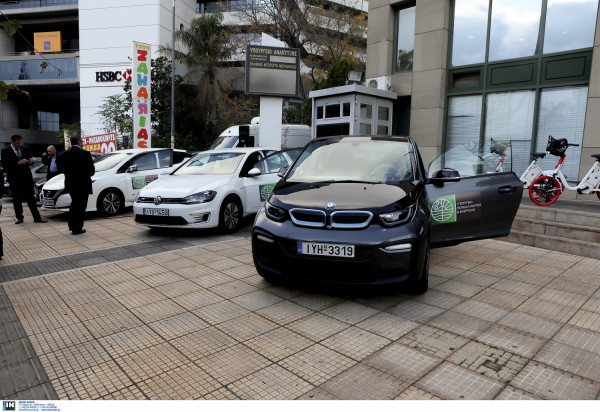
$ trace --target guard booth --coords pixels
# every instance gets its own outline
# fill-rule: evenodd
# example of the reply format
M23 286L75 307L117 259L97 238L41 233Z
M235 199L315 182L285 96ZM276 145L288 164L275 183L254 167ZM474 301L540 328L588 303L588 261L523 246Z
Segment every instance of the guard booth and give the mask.
M388 136L392 134L392 126L393 104L397 97L396 93L381 89L363 86L358 84L350 84L342 86L309 92L309 98L313 98L312 115L312 138L329 136L346 135L375 135Z

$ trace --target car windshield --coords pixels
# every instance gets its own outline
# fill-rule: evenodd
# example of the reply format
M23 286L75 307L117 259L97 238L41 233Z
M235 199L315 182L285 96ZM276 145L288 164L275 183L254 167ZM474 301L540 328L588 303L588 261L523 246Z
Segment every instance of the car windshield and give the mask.
M238 167L245 154L240 152L210 153L199 153L171 174L175 175L232 175Z
M234 147L236 144L238 140L238 136L220 136L210 145L209 150L221 149L225 149Z
M130 157L131 153L108 153L108 154L98 157L94 164L96 172L106 171L116 166L126 159Z
M350 137L337 140L323 140L314 142L308 145L290 171L286 178L287 182L316 182L320 181L335 182L343 181L356 182L397 184L401 182L414 180L411 147L408 142L399 140L357 137Z

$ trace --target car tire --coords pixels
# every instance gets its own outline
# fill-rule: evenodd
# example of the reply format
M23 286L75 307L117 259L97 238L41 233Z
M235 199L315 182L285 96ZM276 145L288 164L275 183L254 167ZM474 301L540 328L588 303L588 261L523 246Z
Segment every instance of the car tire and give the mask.
M121 192L115 189L109 189L104 191L98 196L97 205L97 209L99 213L105 216L113 216L118 214L122 212L124 208L124 197Z
M221 231L227 234L235 233L239 229L242 220L243 212L241 204L237 197L231 196L224 200L221 206L219 214L219 227Z
M427 244L423 266L421 270L421 276L417 279L415 279L411 285L410 289L410 293L414 295L419 295L423 294L427 291L428 287L429 269L429 259L430 253L429 244Z

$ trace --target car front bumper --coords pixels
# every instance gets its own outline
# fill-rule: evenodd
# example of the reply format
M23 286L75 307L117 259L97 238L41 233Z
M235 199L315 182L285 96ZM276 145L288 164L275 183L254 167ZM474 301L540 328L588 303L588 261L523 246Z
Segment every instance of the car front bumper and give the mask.
M219 222L219 216L218 203L214 201L205 203L189 205L179 204L167 204L155 205L151 203L134 203L133 209L135 222L141 225L152 227L185 228L193 229L196 228L213 228L218 226ZM168 215L164 216L154 215L148 214L159 209L168 210Z
M305 280L310 282L355 285L380 285L400 283L418 277L426 251L428 227L424 222L423 217L418 215L410 222L396 227L383 227L375 223L362 230L349 230L315 229L297 226L288 220L280 223L267 218L263 207L257 215L252 232L252 250L255 266L260 274L272 280ZM309 242L331 244L353 245L355 252L353 258L307 255L298 254L298 242Z

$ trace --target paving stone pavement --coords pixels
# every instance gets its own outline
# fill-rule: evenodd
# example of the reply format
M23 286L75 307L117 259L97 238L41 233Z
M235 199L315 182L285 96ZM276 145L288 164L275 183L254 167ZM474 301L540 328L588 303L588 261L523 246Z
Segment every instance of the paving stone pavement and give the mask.
M409 296L400 289L382 292L320 290L270 284L257 275L252 263L248 223L236 236L222 236L215 232L155 233L134 224L130 211L111 219L89 216L86 235L70 236L62 214L44 212L50 223L35 225L29 215L23 225L16 225L6 202L0 222L4 235L4 258L0 262L0 398L5 399L401 399L600 399L600 260L486 239L432 251L430 289L422 296Z

